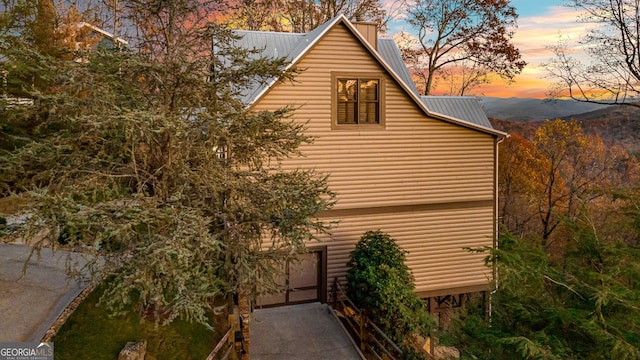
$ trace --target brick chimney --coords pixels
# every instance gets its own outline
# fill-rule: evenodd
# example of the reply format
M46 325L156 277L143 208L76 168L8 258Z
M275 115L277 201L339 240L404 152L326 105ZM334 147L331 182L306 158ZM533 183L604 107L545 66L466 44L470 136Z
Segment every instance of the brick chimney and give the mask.
M378 41L377 27L376 23L372 22L368 22L364 20L364 16L360 15L356 15L356 20L352 22L352 23L358 31L377 52L377 39Z

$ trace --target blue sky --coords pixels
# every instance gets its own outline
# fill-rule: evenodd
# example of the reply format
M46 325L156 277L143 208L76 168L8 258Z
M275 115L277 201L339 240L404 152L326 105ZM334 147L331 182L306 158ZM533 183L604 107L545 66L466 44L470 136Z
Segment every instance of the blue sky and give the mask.
M516 7L518 14L522 17L542 15L549 11L549 7L562 5L562 0L512 0L511 2L512 6Z
M507 86L502 82L496 82L488 86L483 87L478 95L502 97L527 97L544 98L549 88L549 80L545 77L546 73L539 65L552 59L553 55L548 47L557 43L560 39L574 41L580 38L589 29L586 24L577 22L578 12L574 9L563 6L565 0L512 0L511 4L515 7L519 15L518 22L518 28L515 33L513 40L514 45L520 50L523 58L528 64L521 74L515 79L515 83ZM392 35L400 31L412 32L407 24L400 21L390 25L388 35ZM576 53L578 56L580 50L576 49Z

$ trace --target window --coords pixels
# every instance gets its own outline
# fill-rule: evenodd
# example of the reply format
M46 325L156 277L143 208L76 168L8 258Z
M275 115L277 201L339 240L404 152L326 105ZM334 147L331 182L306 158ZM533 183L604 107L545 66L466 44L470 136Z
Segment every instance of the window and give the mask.
M334 128L360 128L370 126L377 128L384 124L383 120L382 101L382 80L380 76L359 76L334 74L333 82L334 100Z

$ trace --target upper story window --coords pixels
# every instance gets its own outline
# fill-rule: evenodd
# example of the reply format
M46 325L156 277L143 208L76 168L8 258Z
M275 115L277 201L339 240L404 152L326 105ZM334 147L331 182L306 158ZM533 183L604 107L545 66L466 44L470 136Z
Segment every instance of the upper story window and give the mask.
M380 126L384 126L383 105L383 82L380 74L350 74L333 74L333 118L333 127L339 129L344 129L355 128L360 129L368 127L380 129Z

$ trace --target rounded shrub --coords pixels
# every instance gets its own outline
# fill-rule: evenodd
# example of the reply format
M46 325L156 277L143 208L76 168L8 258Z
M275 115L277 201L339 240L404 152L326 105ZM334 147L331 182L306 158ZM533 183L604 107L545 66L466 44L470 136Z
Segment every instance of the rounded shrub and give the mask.
M368 231L362 236L355 249L351 252L348 264L350 268L347 273L347 294L367 315L375 323L401 347L408 349L413 334L418 333L423 336L427 336L433 323L424 304L414 291L414 280L406 263L406 251L402 250L390 236L380 231Z

